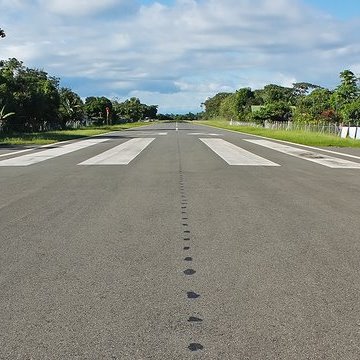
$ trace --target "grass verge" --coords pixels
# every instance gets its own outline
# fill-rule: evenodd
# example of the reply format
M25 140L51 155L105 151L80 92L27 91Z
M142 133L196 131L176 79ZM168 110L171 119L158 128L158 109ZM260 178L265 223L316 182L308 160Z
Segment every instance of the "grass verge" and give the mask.
M34 133L15 133L10 135L8 134L0 134L0 146L33 145L44 145L68 140L79 139L102 134L114 131L120 131L141 126L148 125L152 123L135 122L137 123L130 123L105 126L93 126L84 128L67 130L61 130L44 132Z
M325 134L301 131L283 130L276 130L261 128L242 126L237 126L229 125L229 122L225 120L209 120L205 121L196 121L196 123L241 132L270 138L274 139L287 141L305 145L323 147L347 147L360 148L360 140L344 139L337 136Z

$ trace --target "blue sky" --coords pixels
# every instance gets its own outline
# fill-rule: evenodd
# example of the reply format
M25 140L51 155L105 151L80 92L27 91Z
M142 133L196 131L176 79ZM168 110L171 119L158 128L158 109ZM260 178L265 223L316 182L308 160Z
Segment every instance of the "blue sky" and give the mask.
M84 98L91 95L104 96L122 101L134 95L147 104L158 104L160 112L177 112L200 111L201 102L221 91L234 91L242 87L261 88L269 82L289 87L293 82L306 81L332 88L337 85L339 71L350 69L360 76L360 0L157 0L0 0L0 27L6 30L7 37L0 40L0 59L15 57L23 61L26 66L44 69L50 74L61 78L61 85L71 88Z
M360 14L360 1L354 0L307 0L306 2L311 6L313 6L323 10L325 12L327 12L336 18L347 20L355 18L359 18Z

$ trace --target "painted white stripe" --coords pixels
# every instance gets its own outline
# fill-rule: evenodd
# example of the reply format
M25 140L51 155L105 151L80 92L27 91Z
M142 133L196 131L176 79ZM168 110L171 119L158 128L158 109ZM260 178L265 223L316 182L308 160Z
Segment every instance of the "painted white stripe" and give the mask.
M41 151L34 153L24 155L17 157L4 160L0 161L0 166L26 166L30 165L44 161L66 154L100 143L109 140L107 139L100 139L92 139L84 140L68 144L54 148Z
M143 132L132 130L133 131L129 131L122 133L125 135L129 135L131 136L136 135L137 137L140 136L165 136L169 133L165 132Z
M329 156L316 152L309 151L302 149L285 145L278 143L265 140L260 140L244 139L244 140L279 152L319 164L325 166L332 168L343 168L360 169L360 163L358 163L342 159Z
M188 133L188 135L195 136L220 136L220 134L210 133Z
M230 165L258 166L281 166L277 164L254 154L233 144L228 142L221 139L201 138L200 140L205 144L213 151Z
M320 150L323 152L331 153L332 154L339 155L356 159L360 159L360 156L353 155L341 152L338 152L321 148ZM253 137L265 139L269 139L269 137L266 137L258 135L250 134L239 131L238 131L222 128L223 131L231 132L240 135L238 134L249 136L249 135ZM279 142L287 144L294 145L302 147L309 149L319 150L319 148L317 147L301 144L295 144L291 142L277 139L276 141ZM217 127L211 126L210 125L198 124L201 126L217 129ZM356 133L359 134L359 140L360 138L360 132Z
M0 157L5 157L14 155L22 153L32 151L30 150L35 150L32 148L28 149L27 149L15 151L8 153L0 154Z
M137 138L126 141L122 144L102 153L77 165L127 165L145 149L156 138Z

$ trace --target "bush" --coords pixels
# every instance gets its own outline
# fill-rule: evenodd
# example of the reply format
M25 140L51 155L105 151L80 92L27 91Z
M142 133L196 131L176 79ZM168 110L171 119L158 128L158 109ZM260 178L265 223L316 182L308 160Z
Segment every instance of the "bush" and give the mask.
M267 121L289 121L292 117L292 112L291 108L287 103L281 102L276 103L268 104L262 107L258 110L252 113L252 117L253 121L259 124L263 124Z

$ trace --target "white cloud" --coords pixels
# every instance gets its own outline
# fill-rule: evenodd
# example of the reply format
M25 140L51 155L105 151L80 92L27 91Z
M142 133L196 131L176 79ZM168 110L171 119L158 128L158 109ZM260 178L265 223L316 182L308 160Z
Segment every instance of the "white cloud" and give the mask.
M128 0L56 0L10 1L0 0L2 7L3 22L0 26L6 30L8 36L0 42L0 58L17 57L29 66L41 67L57 76L66 77L68 82L75 78L73 89L84 92L82 96L111 93L123 97L138 93L167 109L180 103L188 109L193 109L208 96L220 91L231 91L243 86L260 87L268 83L290 85L294 80L318 83L325 86L334 83L340 70L359 63L359 49L357 36L360 26L359 22L345 23L320 13L298 0L178 0L172 5L166 6L156 2L140 6L140 1Z
M40 5L43 9L45 7L49 12L61 15L70 16L84 16L108 9L109 8L116 5L120 5L119 0L62 0L50 0L52 1L44 0L39 0ZM120 1L120 3L123 2L125 1Z

